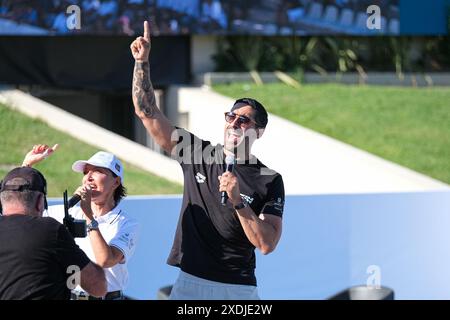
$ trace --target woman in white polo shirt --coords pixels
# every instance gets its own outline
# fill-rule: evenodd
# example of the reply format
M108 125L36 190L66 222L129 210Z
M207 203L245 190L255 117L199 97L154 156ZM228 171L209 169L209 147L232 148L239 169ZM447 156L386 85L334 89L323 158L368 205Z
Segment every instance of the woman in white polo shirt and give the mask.
M83 173L82 184L75 192L81 196L81 202L69 210L69 214L76 219L85 219L87 224L88 236L84 238L75 238L76 242L89 258L104 268L108 287L108 294L103 298L107 300L123 299L123 291L128 279L127 264L134 252L138 234L138 222L132 218L118 205L122 198L126 196L126 190L123 184L123 167L121 161L114 155L108 152L100 151L95 154L88 160L79 160L72 165L72 169L77 172ZM55 150L57 146L50 148L45 145L37 145L26 155L23 165L31 166L44 159ZM48 215L62 222L64 215L64 209L62 205L48 207ZM77 287L74 291L72 299L95 299L82 291L81 287Z

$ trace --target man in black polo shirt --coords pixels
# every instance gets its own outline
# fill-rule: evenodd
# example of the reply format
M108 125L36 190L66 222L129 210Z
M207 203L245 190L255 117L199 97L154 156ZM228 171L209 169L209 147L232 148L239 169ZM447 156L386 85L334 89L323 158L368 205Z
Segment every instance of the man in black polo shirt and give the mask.
M46 181L42 174L33 168L25 167L18 167L9 172L1 183L0 196L3 214L0 218L0 299L70 299L70 286L75 287L78 277L82 287L93 295L102 297L106 292L106 282L103 269L91 262L85 254L75 243L72 237L64 226L52 218L41 216L46 206ZM74 272L82 270L78 274Z
M262 105L254 99L247 98L236 100L230 112L225 113L224 145L212 146L210 142L201 140L185 130L175 128L160 111L157 106L151 81L149 68L150 34L148 23L144 22L144 37L139 37L130 45L135 62L133 81L133 101L136 113L142 121L148 132L159 145L178 159L183 170L185 184L182 207L173 246L168 259L168 263L181 268L180 275L172 289L170 299L258 299L255 274L255 247L265 255L274 250L281 236L283 207L284 203L284 188L282 178L279 174L269 169L250 153L253 142L261 137L267 124L267 113ZM231 172L225 172L226 167L225 157L237 160ZM228 199L222 206L222 191L227 195Z

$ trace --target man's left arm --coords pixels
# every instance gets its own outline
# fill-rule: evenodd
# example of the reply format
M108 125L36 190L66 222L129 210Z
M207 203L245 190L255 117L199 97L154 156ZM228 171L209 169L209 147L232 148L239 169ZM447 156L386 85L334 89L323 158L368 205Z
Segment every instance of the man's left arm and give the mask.
M244 231L249 241L265 255L275 250L281 236L282 230L282 214L284 202L284 190L282 186L282 181L280 176L281 190L277 190L283 196L279 198L275 192L268 198L273 198L266 204L258 216L249 205L236 210L236 212ZM220 187L219 191L226 191L230 201L235 207L242 202L238 181L235 175L229 172L225 172L220 178Z
M242 209L236 210L239 219L245 233L250 242L265 255L275 250L282 233L282 218L271 214L260 213L258 217L249 206Z

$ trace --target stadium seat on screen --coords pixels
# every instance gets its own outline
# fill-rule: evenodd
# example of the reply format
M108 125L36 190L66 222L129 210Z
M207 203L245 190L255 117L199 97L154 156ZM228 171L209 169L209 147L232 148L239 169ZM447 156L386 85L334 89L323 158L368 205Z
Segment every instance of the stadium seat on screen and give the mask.
M363 12L359 12L357 15L356 19L355 26L358 30L358 32L363 32L363 33L368 31L367 26L367 18L368 18L367 14Z
M334 6L327 6L325 11L324 18L323 17L324 22L331 24L333 24L337 22L338 14L338 9Z
M275 24L267 24L263 25L263 31L265 35L275 35L277 31L277 28Z
M307 17L310 19L320 19L322 15L322 12L323 8L322 4L317 3L313 3L310 7Z
M354 286L344 290L329 298L328 300L394 300L394 292L391 288L381 286L380 288L374 288L363 285L358 286Z
M389 23L389 33L392 34L399 34L400 29L399 20L397 19L391 19Z
M294 30L290 29L292 28L286 27L282 27L280 30L280 35L290 35L294 33Z
M381 20L381 31L383 32L387 32L387 21L386 17L382 16L380 20Z
M349 27L352 25L353 21L353 17L354 13L352 10L348 9L344 9L343 11L342 9L341 15L339 21L340 26L345 27Z
M305 11L304 8L300 7L295 7L297 8L294 8L287 10L286 14L287 14L289 22L295 22L302 19L304 15Z

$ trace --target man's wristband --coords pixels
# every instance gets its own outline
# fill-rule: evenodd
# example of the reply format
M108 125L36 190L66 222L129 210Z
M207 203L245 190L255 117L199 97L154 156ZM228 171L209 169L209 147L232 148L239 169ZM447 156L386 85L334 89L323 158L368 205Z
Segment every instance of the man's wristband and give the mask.
M248 205L247 201L243 200L245 201L242 201L238 204L235 206L234 207L235 210L238 210L248 207Z

